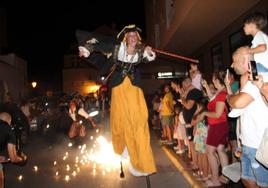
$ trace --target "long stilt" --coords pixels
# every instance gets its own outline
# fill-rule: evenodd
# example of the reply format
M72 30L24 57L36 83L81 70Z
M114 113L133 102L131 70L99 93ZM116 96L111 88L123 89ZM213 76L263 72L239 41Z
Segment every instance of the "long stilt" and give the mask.
M124 178L124 174L122 161L120 161L120 166L121 166L120 170L121 168L120 173L120 178Z
M147 188L151 188L149 175L146 176Z

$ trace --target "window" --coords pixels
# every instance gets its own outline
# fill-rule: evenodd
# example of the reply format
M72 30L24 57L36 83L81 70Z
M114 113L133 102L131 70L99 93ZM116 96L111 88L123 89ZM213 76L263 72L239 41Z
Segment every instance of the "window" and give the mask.
M223 52L222 45L223 44L219 43L215 45L211 48L212 61L213 65L213 71L218 70L221 68L222 68L223 64Z
M165 1L166 11L166 21L167 31L170 27L170 26L174 19L175 15L175 7L174 3L175 4L174 0L167 0Z
M245 46L250 46L252 38L251 36L246 36L242 27L241 29L231 35L230 35L229 39L230 45L230 59L232 59L232 55L234 51L240 47Z

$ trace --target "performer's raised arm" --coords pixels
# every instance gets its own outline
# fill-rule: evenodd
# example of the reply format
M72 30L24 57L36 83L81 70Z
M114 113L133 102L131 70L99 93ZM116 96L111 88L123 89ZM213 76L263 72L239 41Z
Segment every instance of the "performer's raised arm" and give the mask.
M78 30L77 32L76 30L76 36L78 40L79 50L79 56L82 57L89 57L92 52L94 51L99 52L107 56L108 59L111 55L113 51L116 44L116 40L113 37L105 36L102 35L97 33L91 33L83 31Z

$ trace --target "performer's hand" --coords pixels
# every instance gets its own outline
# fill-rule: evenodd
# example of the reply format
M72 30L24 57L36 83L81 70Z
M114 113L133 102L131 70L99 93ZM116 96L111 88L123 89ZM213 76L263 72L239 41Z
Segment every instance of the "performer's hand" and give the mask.
M144 50L148 53L149 56L153 56L154 54L153 50L152 52L152 47L148 46L146 46Z
M81 46L79 46L79 57L87 57L85 58L89 57L90 53L87 49Z

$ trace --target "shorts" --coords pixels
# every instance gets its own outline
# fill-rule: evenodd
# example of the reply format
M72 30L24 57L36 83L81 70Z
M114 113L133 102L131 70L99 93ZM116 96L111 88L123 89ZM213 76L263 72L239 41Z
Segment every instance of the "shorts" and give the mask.
M246 146L243 145L242 150L241 164L242 168L242 173L241 177L246 180L250 180L256 182L258 186L263 187L267 187L268 185L268 169L267 169L261 165L258 161L255 160L255 157L257 149Z
M228 124L224 122L222 123L211 125L208 126L208 134L206 142L206 144L211 146L218 147L220 145L225 145L227 142L229 131Z
M163 127L166 126L172 127L174 122L173 121L173 115L169 115L171 116L162 116L161 121L161 123Z

